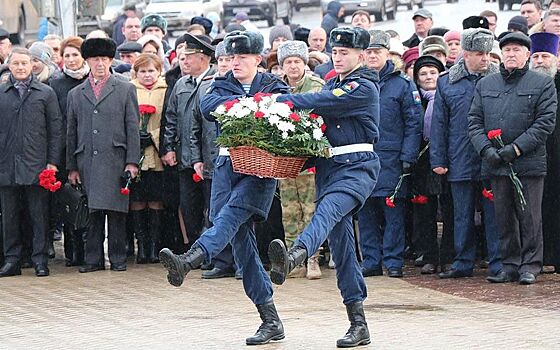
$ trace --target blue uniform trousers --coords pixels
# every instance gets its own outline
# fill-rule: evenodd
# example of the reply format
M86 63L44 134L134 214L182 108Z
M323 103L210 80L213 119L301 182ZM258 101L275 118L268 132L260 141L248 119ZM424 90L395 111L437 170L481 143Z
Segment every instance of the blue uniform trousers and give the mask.
M476 255L475 228L474 217L476 200L479 187L478 182L472 181L462 181L458 182L450 182L454 208L454 236L455 256L453 266L457 270L469 273L473 271ZM499 250L499 241L494 210L494 205L487 199L483 199L482 204L484 219L489 265L489 271L494 275L502 269L502 265Z
M381 262L387 268L402 268L404 264L405 234L405 202L401 199L395 199L395 208L388 207L385 203L385 198L381 197L369 197L358 215L360 234L360 240L363 258L363 267L368 270L381 268Z
M234 172L229 157L220 156L216 160L216 165L213 175L211 199L211 213L210 218L214 226L205 231L196 242L206 251L206 260L209 261L216 256L231 242L234 258L237 265L243 272L243 283L246 294L256 305L264 304L272 298L273 293L271 281L260 260L253 227L254 216L267 217L276 188L276 180L244 175Z
M352 221L352 213L360 204L359 200L348 194L340 192L331 192L322 197L318 203L314 214L309 224L293 244L305 247L309 256L313 255L328 237L329 245L336 266L337 284L343 298L343 304L349 304L363 301L367 296L366 285L357 259L353 226Z

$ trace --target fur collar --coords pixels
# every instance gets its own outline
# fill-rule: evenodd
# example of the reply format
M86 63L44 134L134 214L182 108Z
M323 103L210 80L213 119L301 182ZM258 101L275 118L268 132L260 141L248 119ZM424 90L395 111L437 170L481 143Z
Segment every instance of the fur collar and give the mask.
M464 78L469 76L471 74L467 70L463 58L461 58L456 64L449 69L449 80L451 84L453 84ZM495 73L499 73L499 66L491 62L487 71L480 75L485 76Z

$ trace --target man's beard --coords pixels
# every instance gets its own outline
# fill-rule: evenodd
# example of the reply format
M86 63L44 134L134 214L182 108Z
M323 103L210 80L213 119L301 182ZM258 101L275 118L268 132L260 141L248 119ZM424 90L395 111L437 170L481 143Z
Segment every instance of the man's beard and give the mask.
M551 65L551 67L547 68L543 66L535 67L531 64L530 67L531 70L542 73L549 76L554 77L555 77L556 74L558 69L556 64Z

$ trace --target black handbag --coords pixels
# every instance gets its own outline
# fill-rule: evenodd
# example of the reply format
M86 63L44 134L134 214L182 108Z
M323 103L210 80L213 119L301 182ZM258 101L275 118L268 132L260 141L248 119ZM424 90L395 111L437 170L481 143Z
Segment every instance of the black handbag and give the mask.
M86 229L89 224L89 210L87 200L87 195L81 186L74 186L67 182L59 191L55 192L56 201L58 206L62 221L66 226L75 231Z

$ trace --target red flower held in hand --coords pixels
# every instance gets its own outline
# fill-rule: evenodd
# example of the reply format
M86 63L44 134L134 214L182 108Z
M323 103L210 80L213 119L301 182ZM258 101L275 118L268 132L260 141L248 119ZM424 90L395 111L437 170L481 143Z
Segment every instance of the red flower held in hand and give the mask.
M60 189L62 185L61 181L57 181L49 188L50 192L55 192L59 189Z
M239 102L239 100L237 99L233 99L235 100L227 101L224 103L224 108L225 106L226 111L229 111L235 104Z
M490 140L494 139L495 138L500 137L502 134L502 130L500 129L492 129L494 130L490 130L487 135Z
M319 116L317 114L311 113L310 112L309 117L310 119L314 120L318 118Z
M492 190L487 190L485 187L482 192L483 197L488 199L491 202L493 202L494 198L494 194L493 194Z
M411 201L413 204L417 204L424 205L428 203L429 199L427 196L423 195L415 195L411 200Z
M294 104L290 101L285 101L284 103L289 106L290 109L293 109L294 108Z
M121 194L124 195L129 195L130 193L130 189L127 187L123 188L121 188L120 191Z
M139 106L139 110L141 114L155 114L157 109L156 108L155 106L147 104L142 104L140 105Z
M50 191L51 192L56 192L62 185L62 183L56 179L56 173L57 171L53 169L44 169L39 175L39 185L45 189Z
M388 197L386 197L385 200L386 205L391 208L395 208L396 206L392 198Z
M255 117L256 119L260 119L264 118L264 114L265 115L262 111L258 111L256 112L255 113Z
M326 128L327 128L326 124L323 123L320 128L321 128L321 129L324 135L325 131L326 133Z
M316 174L316 167L310 167L312 168L308 168L307 171L309 173Z
M300 116L296 113L291 113L289 116L289 118L295 122L300 122L301 120Z
M197 173L196 174L195 172L192 176L193 182L197 183L203 180L202 179Z

